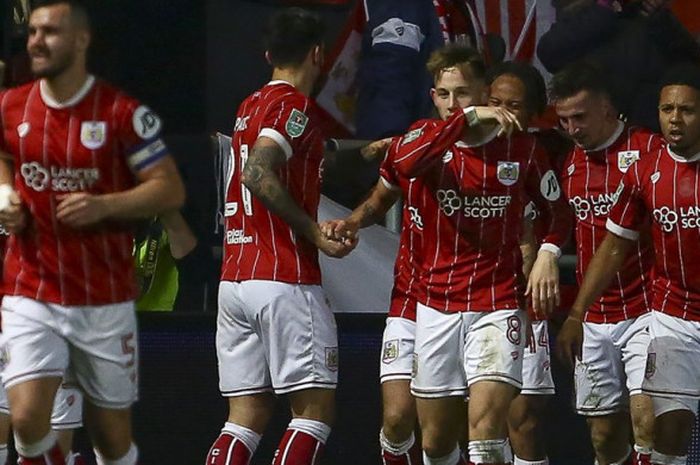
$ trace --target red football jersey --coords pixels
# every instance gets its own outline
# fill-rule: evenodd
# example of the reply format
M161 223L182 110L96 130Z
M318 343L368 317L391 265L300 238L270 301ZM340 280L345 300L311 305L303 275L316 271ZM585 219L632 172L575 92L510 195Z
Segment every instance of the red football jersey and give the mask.
M241 182L241 174L249 153L258 138L262 136L273 139L284 151L288 162L278 173L280 180L300 207L316 220L320 194L320 168L323 156L323 142L312 102L286 81L272 81L245 99L239 108L232 137L232 162L226 189L224 255L221 280L238 281L254 279L303 284L320 284L321 280L317 248L306 239L295 234L287 223L267 209Z
M580 285L590 260L606 235L605 223L614 200L614 194L624 174L635 161L650 151L659 149L663 144L662 138L645 129L625 126L619 122L619 128L607 143L598 149L586 151L576 146L569 154L563 166L561 177L564 194L576 214L575 227L577 258L576 276ZM650 239L646 236L640 240L609 288L585 313L585 321L596 323L614 323L638 316L648 311L651 300L651 273L654 257Z
M392 289L391 300L388 317L400 317L416 321L417 292L419 287L420 271L420 260L422 256L422 233L424 225L421 213L421 206L427 193L420 178L414 178L408 179L397 175L390 162L386 158L380 168L380 176L385 185L392 189L400 189L403 195L402 228L400 236L399 247L394 269L394 285Z
M618 188L618 195L607 222L607 229L618 236L634 240L640 237L639 231L645 222L651 221L651 232L655 254L653 288L651 308L686 320L700 321L700 212L700 156L696 155L688 160L676 155L669 148L662 148L643 157L628 170Z
M459 112L443 122L420 121L402 138L392 145L388 154L398 174L406 178L421 177L428 192L421 213L424 225L422 247L423 262L419 301L427 306L446 312L483 311L523 308L523 292L522 259L519 246L525 204L528 198L532 199L550 224L542 246L556 252L566 239L571 223L570 213L564 200L555 174L534 137L522 132L509 137L496 137L496 129L481 145L469 146L460 141L465 125L465 113Z
M77 191L98 195L131 189L136 183L134 174L167 155L167 149L159 136L161 121L149 109L110 85L90 75L83 87L68 101L61 103L54 101L45 89L43 81L37 81L0 93L0 149L12 156L15 168L14 188L18 191L30 214L30 223L24 232L9 239L4 272L5 291L9 295L23 295L37 300L70 305L99 305L133 300L137 294L134 274L132 224L126 222L106 221L92 227L75 230L56 221L56 209L63 196Z

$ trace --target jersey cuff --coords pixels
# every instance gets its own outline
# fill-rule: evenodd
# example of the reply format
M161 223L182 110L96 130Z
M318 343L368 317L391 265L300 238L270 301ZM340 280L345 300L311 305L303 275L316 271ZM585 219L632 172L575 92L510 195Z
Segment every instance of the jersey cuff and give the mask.
M557 245L550 243L544 243L540 245L539 251L547 251L554 254L558 259L561 255L561 249Z
M384 186L388 189L394 191L400 190L400 187L393 184L386 179L382 176L380 176L380 179Z
M608 218L606 222L606 227L608 231L616 235L626 239L635 241L639 239L639 232L633 230L627 229L615 223L609 218Z
M134 172L138 172L152 165L156 162L165 157L168 153L167 148L163 140L159 138L160 139L151 140L137 147L127 158L127 162L130 168Z
M278 144L285 154L287 161L291 158L293 153L292 148L288 141L281 133L274 129L270 128L263 128L258 135L258 137L266 137L271 139Z

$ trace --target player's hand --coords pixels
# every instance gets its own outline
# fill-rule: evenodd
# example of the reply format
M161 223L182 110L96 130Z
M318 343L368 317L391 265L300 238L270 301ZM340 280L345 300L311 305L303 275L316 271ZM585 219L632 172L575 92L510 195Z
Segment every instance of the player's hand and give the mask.
M555 254L545 250L540 250L538 254L529 276L526 291L526 296L530 296L535 314L541 317L549 317L552 313L560 304L559 275L558 261Z
M9 197L9 204L7 207L0 211L0 224L4 227L6 231L12 234L18 234L22 232L27 224L27 213L26 208L17 191L13 190L12 191Z
M577 360L581 360L583 339L583 323L578 319L570 316L565 321L557 337L557 349L560 359L567 364L573 369Z
M330 220L321 223L319 225L322 232L327 238L339 241L357 241L359 237L359 226L347 220Z
M65 225L75 228L87 227L98 223L108 216L108 209L101 197L83 192L57 196L58 202L56 216L59 221Z
M504 134L511 135L514 130L522 131L523 130L522 126L514 114L506 109L501 107L479 106L475 108L477 117L480 121L496 123L501 126L497 136L500 136Z
M340 239L335 239L324 232L319 224L318 232L315 236L314 243L318 249L328 256L335 258L342 258L349 254L357 246L358 240L357 236Z
M381 160L385 158L387 151L389 147L392 142L393 138L386 138L384 139L376 140L365 146L360 149L360 153L364 160L368 161L368 162L372 161Z

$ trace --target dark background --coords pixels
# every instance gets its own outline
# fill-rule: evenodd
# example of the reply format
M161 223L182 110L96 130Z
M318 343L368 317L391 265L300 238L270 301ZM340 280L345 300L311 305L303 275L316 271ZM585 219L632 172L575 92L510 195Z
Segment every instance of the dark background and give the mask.
M157 111L164 118L166 139L183 173L188 191L185 215L198 236L212 245L220 243L214 232L215 189L213 156L208 137L217 130L230 135L236 107L244 97L267 81L271 72L264 60L260 34L264 21L277 6L274 2L222 0L100 0L93 3L94 40L89 64L95 73L127 90ZM144 464L200 465L226 417L226 403L218 394L214 346L215 314L141 314L141 399L134 411L135 433ZM379 464L378 437L381 412L377 369L383 324L383 315L344 315L338 315L341 363L337 422L322 463L329 465ZM550 404L546 430L553 465L592 463L590 443L584 422L572 413L570 375L553 361L558 393ZM253 463L270 464L275 445L288 421L286 409L280 407ZM13 35L8 14L11 0L2 1L2 59L10 62L23 50L24 38ZM351 5L317 8L328 23L328 44L332 42L340 30ZM79 435L79 449L90 451L83 433Z

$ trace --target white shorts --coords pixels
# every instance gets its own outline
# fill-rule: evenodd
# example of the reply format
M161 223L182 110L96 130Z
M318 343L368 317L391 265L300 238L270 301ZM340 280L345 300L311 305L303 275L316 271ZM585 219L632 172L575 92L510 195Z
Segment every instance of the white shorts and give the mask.
M323 290L319 285L299 285L263 280L250 280L241 282L222 281L219 287L216 343L221 394L227 397L240 396L272 391L279 394L313 388L335 389L337 384L338 354L337 328L332 310Z
M532 321L532 336L524 350L523 361L523 367L522 388L520 394L527 395L551 395L555 394L555 388L552 376L548 328L547 320L541 321Z
M648 326L650 321L650 312L636 318L615 323L602 324L583 322L584 336L581 361L576 363L575 372L576 410L580 415L589 416L609 415L629 408L629 396L641 393L649 338Z
M700 322L686 320L655 311L651 313L650 329L650 339L643 390L647 394L656 397L682 398L696 400L700 398Z
M380 364L380 381L383 383L388 381L403 380L410 380L412 375L414 354L416 323L410 319L398 317L389 317L386 322L386 326L383 334L382 347L382 352Z
M521 388L523 350L525 342L524 312L520 310L501 310L493 312L472 312L446 313L418 304L417 314L415 351L416 355L411 390L416 397L433 398L467 395L469 386L480 381L498 381Z
M129 302L99 306L70 306L41 302L21 296L5 296L2 305L2 325L9 361L2 375L5 388L30 380L45 377L65 377L67 381L78 385L91 403L101 407L115 409L129 408L138 398L138 357L136 320L133 302Z

